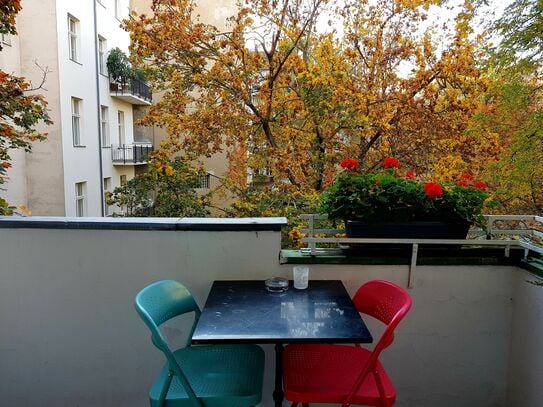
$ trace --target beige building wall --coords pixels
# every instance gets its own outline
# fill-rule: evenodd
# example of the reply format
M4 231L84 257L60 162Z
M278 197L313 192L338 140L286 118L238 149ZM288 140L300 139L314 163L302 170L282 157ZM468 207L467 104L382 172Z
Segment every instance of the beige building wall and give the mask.
M6 189L0 191L0 196L5 199L11 204L15 206L28 206L27 198L26 177L26 153L18 148L9 152L12 159L12 166L7 172L8 177L6 183L1 187ZM0 52L0 69L9 74L21 76L20 50L19 37L15 35L4 34L0 39L3 48Z
M65 215L64 203L63 158L60 111L59 74L56 23L57 16L55 2L51 1L31 1L25 0L21 3L23 7L17 19L17 28L20 38L25 38L20 43L20 65L22 74L34 84L40 84L43 73L36 64L49 71L43 88L37 91L44 96L48 103L49 114L55 124L48 126L41 124L36 127L37 131L48 132L47 141L34 143L31 154L26 155L26 171L20 166L15 166L20 177L26 178L26 189L18 190L19 186L9 189L20 195L24 192L27 196L27 205L33 213L38 213L42 215Z

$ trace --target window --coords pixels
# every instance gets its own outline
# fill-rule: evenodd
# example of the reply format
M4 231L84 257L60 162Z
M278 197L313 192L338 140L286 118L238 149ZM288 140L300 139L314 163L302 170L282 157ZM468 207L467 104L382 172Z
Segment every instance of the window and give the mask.
M118 138L119 144L120 146L124 145L125 141L125 131L124 116L124 112L122 111L118 111Z
M82 100L74 97L71 98L72 112L72 128L73 146L82 146L81 121Z
M122 13L122 0L114 0L114 7L115 17L119 20L121 20L123 18Z
M11 45L11 38L9 34L5 33L1 33L0 36L0 42L6 45Z
M107 204L108 197L111 193L112 191L111 184L111 177L108 177L103 179L104 198L105 206L105 216L108 216L110 213L110 205Z
M79 21L72 16L68 16L68 26L69 48L69 58L74 61L79 62Z
M75 189L76 211L76 216L79 217L84 217L86 213L86 182L80 182L75 184Z
M98 36L98 53L99 73L105 75L107 75L107 66L106 61L107 61L106 57L107 53L107 43L104 37Z
M125 186L127 183L127 176L125 175L120 175L120 186Z
M210 175L208 174L204 174L206 175L200 175L199 178L199 188L209 189L210 187Z
M102 147L109 147L110 145L109 134L109 114L108 107L106 106L101 106L101 139Z

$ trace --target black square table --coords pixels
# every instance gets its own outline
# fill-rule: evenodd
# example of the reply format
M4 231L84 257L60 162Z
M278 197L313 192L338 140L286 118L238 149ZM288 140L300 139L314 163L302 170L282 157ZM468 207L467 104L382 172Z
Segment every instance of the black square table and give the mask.
M275 390L273 395L276 406L281 406L283 397L282 384L282 351L284 343L372 343L372 337L340 280L310 280L308 288L304 290L293 289L292 280L286 293L271 293L266 290L264 281L244 280L241 281L215 281L212 287L192 337L192 344L238 343L275 344Z

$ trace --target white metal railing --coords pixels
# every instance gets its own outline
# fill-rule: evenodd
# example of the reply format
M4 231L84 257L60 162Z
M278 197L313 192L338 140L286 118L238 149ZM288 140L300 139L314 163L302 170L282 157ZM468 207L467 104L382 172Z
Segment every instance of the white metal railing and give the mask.
M344 233L344 230L336 229L322 229L314 227L317 220L325 220L329 217L325 214L301 214L300 218L308 221L308 228L300 231L307 236L301 239L308 246L301 249L301 253L312 256L317 256L321 254L326 254L329 250L325 248L318 247L319 243L340 245L345 244L410 244L412 247L409 280L408 286L411 288L413 284L413 277L417 262L419 245L437 245L486 246L503 247L505 256L509 258L511 247L519 247L524 249L524 258L528 258L529 250L543 255L543 247L538 241L543 241L543 233L535 229L526 226L525 221L534 222L543 225L543 217L534 215L484 215L487 222L486 230L472 228L468 234L476 237L469 239L424 239L402 238L358 238L336 237L315 237L322 234L327 235ZM506 229L496 227L496 222L520 222L524 224L524 228ZM497 238L498 234L505 238Z

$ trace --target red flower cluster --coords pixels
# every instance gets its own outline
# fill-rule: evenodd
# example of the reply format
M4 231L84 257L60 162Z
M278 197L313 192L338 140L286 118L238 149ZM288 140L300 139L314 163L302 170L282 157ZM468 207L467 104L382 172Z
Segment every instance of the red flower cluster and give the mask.
M406 174L406 178L411 179L415 178L415 173L412 171L407 171Z
M345 169L354 170L355 170L359 167L359 163L356 159L348 158L346 159L344 159L340 164L341 167Z
M461 176L461 180L457 182L457 185L463 187L469 187L473 180L474 180L474 176L472 174L466 173ZM484 190L488 188L488 185L483 181L477 181L473 183L473 187L475 188Z
M457 182L457 184L458 186L467 187L469 186L469 183L464 179L463 179Z
M398 168L399 166L399 162L396 158L392 157L387 157L389 158L385 158L382 164L382 167L387 168Z
M438 184L433 182L426 182L424 186L425 194L426 192L427 197L431 199L435 199L442 196L443 195L443 191L442 187Z

